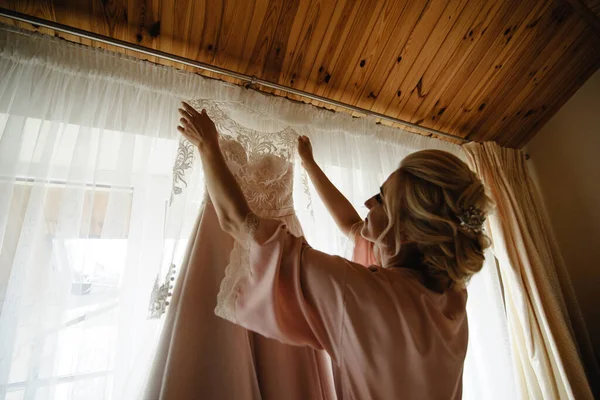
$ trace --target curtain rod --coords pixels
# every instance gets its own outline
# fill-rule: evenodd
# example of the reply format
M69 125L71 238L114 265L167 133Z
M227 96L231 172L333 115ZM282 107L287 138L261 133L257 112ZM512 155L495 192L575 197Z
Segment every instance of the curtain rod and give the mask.
M0 7L0 16L42 27L51 29L83 38L96 41L170 61L179 63L210 72L216 73L248 82L252 85L256 84L307 98L327 104L356 112L417 129L439 136L465 143L471 140L430 128L420 126L416 124L369 110L316 95L290 87L263 80L255 76L251 76L215 66L146 47L73 27L6 9Z

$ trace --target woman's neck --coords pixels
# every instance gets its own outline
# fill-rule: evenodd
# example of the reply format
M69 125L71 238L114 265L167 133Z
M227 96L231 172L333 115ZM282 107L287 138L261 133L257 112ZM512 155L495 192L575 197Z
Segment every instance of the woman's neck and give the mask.
M399 254L389 254L392 253L384 250L381 253L381 260L382 266L386 268L393 267L400 267L420 270L422 265L422 254L418 249L416 244L412 243L402 244Z
M382 266L386 268L405 268L417 271L421 273L421 279L424 286L438 293L443 293L446 289L450 287L449 283L450 283L449 279L435 279L428 274L423 263L423 255L414 242L413 243L403 244L399 253L392 256L385 252L382 252Z

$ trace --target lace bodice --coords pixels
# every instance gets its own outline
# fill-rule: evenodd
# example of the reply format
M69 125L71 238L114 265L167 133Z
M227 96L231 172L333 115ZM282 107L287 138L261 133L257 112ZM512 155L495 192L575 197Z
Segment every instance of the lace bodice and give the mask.
M261 132L242 126L225 114L216 102L201 100L193 100L189 103L200 112L203 108L214 122L221 136L220 145L228 165L238 181L251 208L256 212L267 210L293 210L293 171L296 143L298 136L290 127L279 132L271 133Z

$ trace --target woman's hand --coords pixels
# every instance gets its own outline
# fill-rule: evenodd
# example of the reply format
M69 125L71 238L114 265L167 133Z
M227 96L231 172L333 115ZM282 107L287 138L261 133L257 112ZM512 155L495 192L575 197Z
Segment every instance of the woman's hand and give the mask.
M218 146L218 132L213 122L203 108L201 114L188 104L186 102L182 102L182 108L178 108L181 115L180 124L177 129L182 134L201 151L207 148L214 148L214 146Z
M181 115L179 131L191 142L198 147L203 168L206 187L215 210L222 229L239 240L245 237L244 223L247 216L251 211L237 180L231 172L219 147L219 137L216 127L205 111L198 112L184 101L179 111Z
M298 153L302 161L302 163L305 168L309 165L315 163L313 153L312 146L309 138L305 136L300 136L298 139Z

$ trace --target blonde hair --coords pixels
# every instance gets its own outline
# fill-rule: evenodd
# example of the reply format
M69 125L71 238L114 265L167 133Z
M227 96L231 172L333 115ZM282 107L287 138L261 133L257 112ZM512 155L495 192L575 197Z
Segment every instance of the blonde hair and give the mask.
M401 250L402 244L413 243L421 254L421 267L426 280L450 288L467 283L471 276L482 269L484 258L484 249L489 246L489 241L480 230L467 228L461 221L461 217L467 209L481 210L484 216L492 204L485 192L483 184L464 162L457 157L447 152L436 150L425 150L411 154L402 160L399 168L390 176L383 190L384 206L389 222L380 239L392 230L394 234L397 255Z

